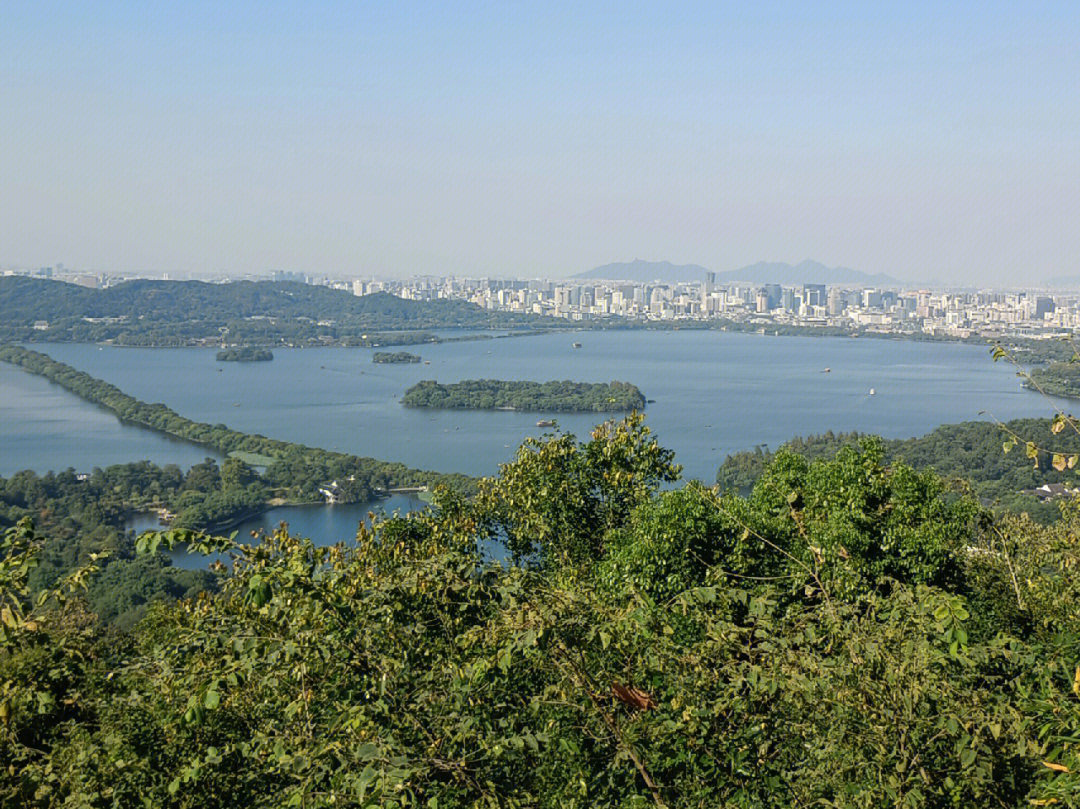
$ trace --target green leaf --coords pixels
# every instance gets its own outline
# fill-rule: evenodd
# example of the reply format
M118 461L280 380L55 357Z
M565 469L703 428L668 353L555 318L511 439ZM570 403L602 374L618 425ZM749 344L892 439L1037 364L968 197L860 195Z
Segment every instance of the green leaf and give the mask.
M358 759L363 760L369 760L377 758L380 756L380 751L378 746L373 743L367 742L360 745L355 754ZM367 773L366 768L364 773Z
M137 537L135 542L136 552L139 554L152 554L156 553L162 541L162 537L160 532L150 531L144 533Z

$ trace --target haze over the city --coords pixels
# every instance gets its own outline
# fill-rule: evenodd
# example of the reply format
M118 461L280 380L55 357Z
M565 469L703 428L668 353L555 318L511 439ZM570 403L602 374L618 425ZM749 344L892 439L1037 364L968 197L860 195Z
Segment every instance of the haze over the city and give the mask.
M0 33L4 67L0 101L0 267L54 264L111 272L260 273L274 268L333 275L482 274L561 277L633 257L703 265L719 273L759 261L818 261L907 280L1004 286L1080 273L1080 12L1076 3L931 3L587 4L184 4L183 5L38 3L7 7Z

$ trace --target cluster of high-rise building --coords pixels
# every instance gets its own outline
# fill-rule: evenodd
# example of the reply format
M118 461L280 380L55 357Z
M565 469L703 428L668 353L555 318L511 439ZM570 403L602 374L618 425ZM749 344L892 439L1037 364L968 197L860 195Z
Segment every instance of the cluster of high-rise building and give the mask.
M695 283L655 283L437 278L422 278L405 281L351 282L354 295L383 291L409 299L422 300L446 298L467 300L488 309L551 316L581 321L620 317L659 321L723 319L751 324L862 329L963 337L973 334L1047 334L1080 328L1080 294L1056 295L1041 292L937 291L922 289L884 289L824 285L736 284L717 285L711 277Z
M488 279L425 276L406 280L342 279L315 277L292 271L272 271L268 280L326 285L360 295L384 292L412 300L459 299L493 310L556 317L576 321L591 321L609 318L631 318L645 321L728 320L767 329L771 326L823 327L963 337L975 334L1041 336L1080 330L1080 293L1051 293L1044 291L948 291L913 288L890 289L818 284L716 284L714 273L707 273L699 282L645 283L594 280ZM74 271L61 265L18 273L56 279L91 287L105 286L130 278Z

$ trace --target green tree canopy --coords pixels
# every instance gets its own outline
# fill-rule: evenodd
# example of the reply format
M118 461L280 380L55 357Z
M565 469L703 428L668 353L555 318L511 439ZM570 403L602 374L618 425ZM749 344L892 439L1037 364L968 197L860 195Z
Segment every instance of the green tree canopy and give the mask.
M592 807L934 807L1071 805L1080 789L1080 515L1072 509L1053 527L981 513L977 504L933 475L885 461L875 441L814 463L790 454L774 459L748 498L676 482L678 468L636 417L601 427L584 444L562 434L532 441L471 499L441 490L431 509L361 527L355 542L321 548L282 529L251 545L179 531L143 537L144 551L180 542L226 553L216 592L156 605L129 634L101 630L73 596L91 571L81 570L36 600L27 581L42 547L28 522L8 530L0 563L0 804L17 806ZM523 563L490 559L491 544L501 544Z

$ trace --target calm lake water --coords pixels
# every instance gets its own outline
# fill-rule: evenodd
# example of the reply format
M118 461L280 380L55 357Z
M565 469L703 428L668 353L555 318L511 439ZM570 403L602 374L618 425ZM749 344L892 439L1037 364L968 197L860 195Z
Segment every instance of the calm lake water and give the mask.
M41 377L34 376L12 365L0 362L0 476L9 476L18 470L59 471L72 467L79 471L89 471L94 467L147 459L159 464L176 463L185 468L217 453L144 430L123 425L112 413L88 403Z
M320 447L406 463L415 467L476 475L493 474L525 437L544 433L535 422L552 414L408 409L398 403L405 389L421 379L455 382L467 378L600 381L623 380L637 384L650 400L646 421L684 467L684 476L711 480L726 454L760 444L774 446L799 434L855 430L896 438L924 434L940 424L982 418L980 410L1003 419L1049 414L1049 405L1038 395L1022 389L1010 366L992 363L985 348L969 345L858 338L769 337L712 331L614 332L559 334L411 347L431 364L373 365L369 348L276 349L272 363L216 363L213 349L138 349L69 344L34 346L57 359L110 382L142 400L165 403L188 418ZM187 464L207 454L127 426L50 384L1 364L4 451L3 470L77 468L148 457ZM559 426L583 437L602 418L592 414L555 415ZM49 440L21 439L45 433Z
M361 522L368 523L370 513L383 514L403 513L425 507L425 503L416 497L408 495L393 495L387 498L365 503L330 505L310 505L273 508L257 516L244 521L234 528L238 541L248 541L252 532L273 532L281 522L287 522L291 533L312 538L317 544L326 545L354 539ZM218 557L189 554L183 549L175 549L170 555L174 566L189 569L206 567ZM127 528L136 532L162 529L156 514L139 514L127 521Z

